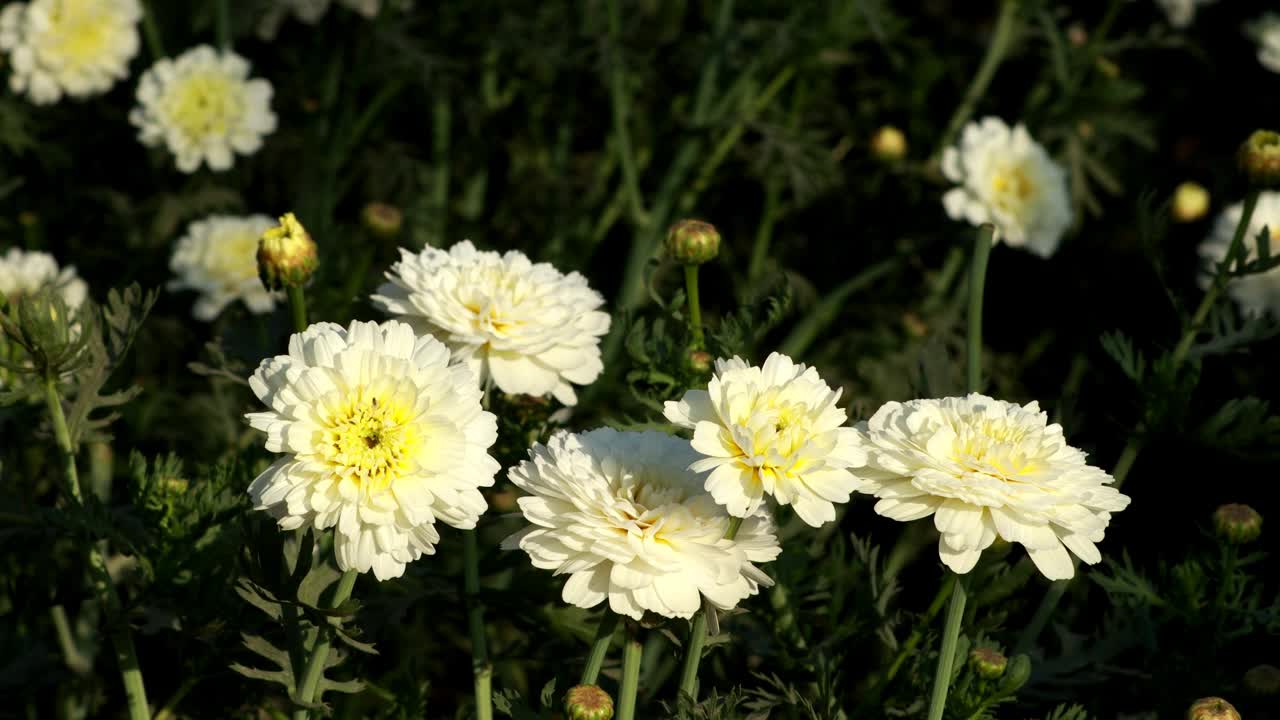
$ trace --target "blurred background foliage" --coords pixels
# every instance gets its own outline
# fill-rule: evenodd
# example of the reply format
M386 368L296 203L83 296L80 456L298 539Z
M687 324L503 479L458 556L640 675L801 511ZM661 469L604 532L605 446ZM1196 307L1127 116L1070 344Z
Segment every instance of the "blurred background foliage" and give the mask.
M316 26L286 19L271 42L256 33L267 2L232 1L233 44L274 87L280 126L261 152L224 173L178 174L163 153L142 148L127 121L134 84L122 81L105 97L38 108L10 93L0 94L0 244L48 251L79 270L100 300L111 286L166 284L171 245L187 223L213 211L297 213L320 245L321 268L308 292L314 319L377 318L367 299L400 247L446 246L468 237L484 248L515 249L588 277L615 315L603 378L583 393L571 426L662 424L658 406L706 376L686 362L679 272L658 253L667 224L686 215L713 221L725 239L719 259L703 268L703 299L714 354L789 352L841 387L855 420L887 401L960 392L964 253L973 230L944 217L936 155L1003 12L999 3L850 1L772 2L649 0L425 3L366 21L337 5ZM1240 693L1245 670L1277 659L1277 574L1258 551L1226 566L1207 519L1220 502L1245 502L1273 517L1279 425L1264 401L1277 397L1275 325L1260 326L1229 352L1204 354L1165 384L1137 384L1113 358L1118 343L1153 360L1173 347L1198 296L1196 247L1216 212L1244 195L1233 152L1249 132L1280 117L1280 77L1261 67L1241 29L1259 4L1226 1L1202 7L1190 29L1170 29L1156 2L1006 2L1015 17L1008 55L973 111L1025 124L1070 171L1077 223L1052 260L998 246L987 281L987 392L1012 401L1038 400L1098 465L1111 467L1134 432L1144 448L1124 489L1135 501L1111 526L1103 553L1115 561L1074 582L1030 653L1031 671L1017 694L970 677L955 717L1085 717L1061 703L1081 702L1091 717L1176 717L1195 696ZM278 690L227 669L250 658L239 637L265 621L232 588L280 539L267 519L248 513L244 487L268 459L240 417L253 398L240 378L284 345L288 311L260 318L235 305L210 326L191 319L189 294L163 292L113 383L143 388L114 425L112 444L91 444L85 454L106 521L63 527L47 517L56 497L47 439L31 439L42 414L32 406L0 409L5 523L0 528L0 695L0 717L112 716L121 703L67 533L112 534L153 700L164 717L269 717L288 708ZM771 569L798 614L772 613L779 592L754 598L723 626L733 636L703 663L703 708L677 708L671 698L683 623L650 635L642 685L642 717L921 717L936 644L932 540L875 517L860 497L838 523L813 534L785 521L786 552ZM336 717L465 717L470 688L455 533L446 530L439 555L417 563L397 582L360 581L360 626L379 654L353 653L339 673L367 681L364 693L332 698ZM571 685L595 620L559 602L559 582L496 545L513 528L511 487L498 484L484 532L483 574L499 688L516 717L548 717L537 701L550 681ZM989 564L966 636L1013 650L1048 586L1016 551ZM150 3L166 52L214 40L215 2ZM503 465L520 458L552 409L503 399ZM90 669L68 669L53 641L46 608L57 602L73 608ZM1168 195L1184 179L1202 183L1214 198L1210 216L1192 223L1166 223ZM360 218L371 200L402 208L405 224L394 237L372 231ZM909 148L901 160L877 158L869 143L883 124L901 128ZM1274 696L1237 703L1250 718L1278 717Z

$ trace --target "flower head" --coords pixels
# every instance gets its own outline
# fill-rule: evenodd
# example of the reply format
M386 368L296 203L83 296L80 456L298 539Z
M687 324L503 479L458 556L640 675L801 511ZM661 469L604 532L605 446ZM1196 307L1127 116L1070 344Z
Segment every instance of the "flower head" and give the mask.
M568 720L612 720L614 707L611 696L597 685L578 685L569 689L565 695L564 704L565 713Z
M1091 565L1102 559L1095 543L1102 540L1112 513L1126 508L1130 499L1110 486L1113 478L1101 469L1086 464L1084 453L1066 444L1061 426L1049 423L1035 402L1022 406L973 393L965 397L889 402L858 427L869 455L869 465L858 472L866 484L861 490L879 497L875 512L895 520L906 521L932 516L940 534L939 551L943 563L956 573L967 573L997 537L1025 546L1038 569L1050 580L1071 578L1075 570L1067 550Z
M1280 188L1280 132L1265 130L1256 130L1248 137L1239 150L1239 163L1250 184L1258 188L1271 189Z
M947 214L953 219L964 220L975 226L990 223L997 227L997 238L1014 247L1022 247L1041 257L1048 257L1056 252L1062 237L1073 220L1065 170L1050 157L1043 147L1034 141L1022 124L1011 128L999 118L988 117L964 127L959 146L945 149L942 160L942 170L946 177L960 185L944 194L943 201Z
M690 618L702 605L703 598L719 609L728 609L771 582L753 563L772 561L780 552L769 517L761 511L744 520L734 539L724 538L731 517L702 489L698 478L686 468L696 457L685 440L657 432L621 432L603 428L580 434L555 433L546 445L534 445L529 459L509 471L511 481L529 494L517 501L530 526L503 541L504 549L520 548L529 555L534 566L570 576L562 592L565 602L587 609L607 599L612 612L639 620L647 610L665 617Z
M177 241L169 266L177 277L168 284L169 290L194 290L201 294L193 309L194 316L201 321L212 321L228 304L240 299L253 314L272 312L276 299L263 285L258 275L256 253L260 235L274 224L271 218L264 215L243 216L212 215L190 224L185 235Z
M1005 672L1008 666L1008 658L997 649L990 647L979 647L972 650L969 657L970 662L979 676L985 679L992 680L1000 678Z
M277 119L270 107L273 86L265 79L249 79L250 64L244 58L228 50L219 51L208 45L201 45L185 52L176 59L161 59L141 76L137 91L138 106L130 113L130 122L139 129L139 140L148 147L164 145L174 156L179 170L189 173L198 169L202 163L216 172L232 168L235 153L251 155L261 147L263 137L276 130Z
M245 415L251 426L266 433L266 450L286 454L255 479L249 489L256 508L270 512L284 530L307 526L318 530L335 527L335 554L339 568L373 572L379 580L401 576L407 563L433 552L439 536L433 524L439 519L457 528L472 528L488 505L477 488L491 486L499 465L486 451L496 440L496 417L480 408L481 393L467 367L450 363L447 349L431 337L419 337L404 323L389 321L384 323L354 322L347 328L320 322L291 337L288 354L265 359L250 379L250 387L270 410Z
M684 219L672 224L668 231L665 241L665 247L669 256L681 265L700 265L712 260L718 255L721 241L721 237L713 225L704 221L692 219Z
M11 90L27 94L36 105L57 103L65 95L75 98L82 98L105 93L114 83L128 76L128 65L139 49L138 22L143 14L138 0L33 0L27 3L11 3L0 14L0 47L9 57Z
M403 210L393 205L382 202L370 202L365 205L361 213L361 217L364 227L371 233L377 237L387 239L395 237L399 232L403 224Z
M1269 313L1280 318L1280 266L1263 272L1232 278L1227 285L1227 293L1243 311L1253 313ZM1264 191L1259 193L1258 200L1243 238L1244 252L1240 260L1257 260L1257 237L1266 229L1271 240L1272 252L1280 251L1280 191ZM1199 255L1209 262L1218 263L1225 259L1232 243L1235 230L1243 212L1243 203L1238 203L1228 207L1219 214L1208 237L1199 246ZM1206 273L1200 277L1200 285L1207 288L1212 280Z
M1230 503L1218 507L1212 516L1215 531L1220 538L1231 544L1241 545L1250 543L1257 539L1261 533L1263 521L1261 514L1248 505L1237 503Z
M280 217L278 225L268 227L261 235L256 255L258 272L263 285L272 290L304 286L318 267L317 248L309 233L292 212Z
M550 393L567 406L576 404L576 394L571 384L588 384L603 371L599 342L610 326L609 315L598 310L604 300L579 273L562 274L548 263L534 263L517 250L502 254L479 251L467 240L445 251L429 247L416 254L405 250L387 274L388 280L372 298L375 305L441 340L451 348L455 358L467 362L483 383L491 379L504 393L538 395Z
M704 487L734 517L748 517L758 512L768 494L783 505L792 505L799 517L814 528L835 519L834 502L846 502L859 483L849 469L866 463L866 455L857 445L857 432L844 426L848 415L836 405L841 393L827 385L814 369L773 352L761 367L752 367L738 357L716 361L716 373L705 390L689 390L679 402L666 402L664 415L671 423L694 430L692 448L702 455L690 468L697 473L709 471Z
M73 309L78 308L88 296L88 286L77 274L73 265L61 269L54 257L46 253L10 248L0 259L0 295L13 302L20 296L31 294L43 288L51 286L56 288L67 306Z
M1187 720L1241 720L1241 715L1228 701L1218 697L1207 697L1195 701L1190 707L1187 714Z

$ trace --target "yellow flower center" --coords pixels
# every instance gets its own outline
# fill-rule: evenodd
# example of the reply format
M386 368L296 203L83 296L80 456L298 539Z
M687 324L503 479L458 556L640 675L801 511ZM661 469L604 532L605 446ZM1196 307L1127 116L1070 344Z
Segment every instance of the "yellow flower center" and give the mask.
M67 0L57 4L50 16L51 25L47 47L49 53L56 56L66 68L76 69L95 64L100 60L103 53L109 46L110 34L115 28L109 23L105 13L95 12L83 2Z
M183 78L169 93L164 102L164 108L172 125L176 126L188 139L196 140L212 135L227 135L244 115L245 104L241 84L219 72L205 70Z
M245 280L257 277L256 253L258 244L258 234L238 227L234 232L228 232L212 238L207 265L209 275L229 290L238 289Z
M387 489L398 478L413 470L416 464L414 459L424 440L413 422L414 414L412 407L395 399L370 393L361 388L332 415L320 446L320 453L338 476L357 482L363 492L374 493Z
M1024 451L1022 446L1030 433L1030 428L1022 425L1012 424L1003 419L975 419L968 425L956 428L956 439L953 449L952 459L966 468L970 472L986 474L1008 482L1017 482L1019 476L1036 471L1041 467L1036 455ZM1034 442L1030 449L1039 448Z
M997 169L991 179L991 188L994 204L1002 210L1016 216L1027 206L1029 201L1039 192L1035 182L1029 174L1025 165L1020 164Z

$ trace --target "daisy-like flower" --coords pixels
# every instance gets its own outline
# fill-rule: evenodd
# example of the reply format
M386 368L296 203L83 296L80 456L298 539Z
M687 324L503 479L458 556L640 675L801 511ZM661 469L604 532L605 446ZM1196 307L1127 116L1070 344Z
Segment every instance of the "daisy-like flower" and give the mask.
M945 149L942 159L942 171L948 179L959 184L943 196L945 210L951 219L964 220L975 226L990 223L997 228L996 238L1011 246L1024 248L1041 257L1049 257L1056 251L1064 234L1073 221L1066 173L1030 135L1022 124L1011 128L999 118L988 117L964 127L959 146Z
M46 253L10 248L0 259L0 293L12 302L19 296L30 294L51 285L57 287L62 298L69 308L79 308L88 295L88 286L77 274L73 265L61 269L54 257Z
M10 67L10 87L14 92L27 94L33 103L41 105L56 103L65 95L75 98L84 98L103 93L128 75L128 65L139 50L138 23L143 14L139 0L33 0L27 3L10 3L0 13L0 49L7 53Z
M259 314L273 311L276 297L263 286L258 274L257 257L258 242L263 232L275 225L273 219L264 215L244 216L212 215L190 224L186 234L177 242L169 267L178 276L167 285L170 290L195 290L201 294L193 308L193 315L201 321L210 322L228 305L239 298L252 313Z
M609 330L610 316L598 310L604 300L577 271L564 275L548 263L534 263L521 252L480 252L467 240L445 251L429 247L417 254L405 250L387 274L388 281L371 297L376 306L449 345L455 358L469 363L483 384L490 379L507 394L551 395L567 406L578 401L572 384L593 382L603 370L599 340Z
M1249 33L1256 41L1258 45L1257 57L1260 63L1267 69L1276 73L1280 73L1280 13L1268 12L1250 24L1247 29Z
M486 451L496 441L496 417L480 407L481 392L466 365L450 364L448 349L433 338L416 336L407 324L390 321L384 323L354 322L346 329L331 323L318 323L291 337L288 354L264 360L249 381L252 389L270 410L245 415L251 426L266 433L266 449L286 454L255 479L249 489L255 508L268 511L283 529L335 527L334 551L339 568L373 573L380 580L401 576L407 563L433 552L440 537L434 525L437 519L458 528L473 528L488 505L478 488L491 486L499 465Z
M142 75L137 90L138 106L130 113L130 122L139 129L139 140L148 147L163 145L174 155L178 169L188 173L196 171L203 162L212 170L221 171L232 167L235 153L251 155L261 147L264 136L275 131L277 120L270 107L273 86L265 79L249 79L250 64L244 58L228 50L219 51L208 45L200 45L175 58L160 60Z
M1060 425L1050 424L1035 402L1022 406L973 393L965 397L889 402L858 428L870 462L858 473L865 483L859 490L880 498L874 508L878 514L905 522L931 516L940 533L939 550L942 562L955 573L967 573L997 537L1025 546L1038 569L1050 580L1071 578L1075 571L1067 549L1090 565L1102 559L1095 544L1102 540L1112 512L1123 510L1131 500L1109 485L1114 479L1104 471L1085 462L1085 453L1066 444Z
M1227 293L1245 313L1269 313L1280 318L1280 266L1264 272L1231 279L1227 286ZM1270 239L1273 253L1280 245L1280 191L1264 191L1259 194L1258 200L1243 238L1243 260L1257 260L1257 237L1266 229ZM1223 210L1218 216L1209 235L1200 245L1199 254L1203 259L1215 265L1225 258L1231 245L1235 231L1243 212L1243 203L1236 203ZM1199 279L1201 287L1207 288L1213 280L1210 274L1202 274Z
M665 617L691 618L705 599L719 609L729 609L772 581L752 563L773 561L781 552L769 516L761 511L745 519L733 540L724 538L731 517L702 488L698 478L686 468L696 457L686 441L660 432L621 432L603 428L580 434L556 433L545 446L537 443L530 451L531 458L508 471L511 481L530 495L518 499L519 507L531 526L503 540L503 549L524 549L535 567L570 575L561 595L567 603L588 609L607 599L612 612L639 620L646 610Z
M801 519L814 528L835 519L835 502L845 503L860 482L849 469L866 464L866 453L857 446L857 432L844 426L848 415L836 405L841 393L827 385L813 368L794 363L788 356L773 352L761 367L752 367L740 358L716 360L715 373L706 390L688 390L679 402L667 401L664 415L674 424L695 430L691 446L702 456L690 466L695 473L710 471L704 487L734 517L750 517L759 511L766 495L772 495L780 505L791 505Z

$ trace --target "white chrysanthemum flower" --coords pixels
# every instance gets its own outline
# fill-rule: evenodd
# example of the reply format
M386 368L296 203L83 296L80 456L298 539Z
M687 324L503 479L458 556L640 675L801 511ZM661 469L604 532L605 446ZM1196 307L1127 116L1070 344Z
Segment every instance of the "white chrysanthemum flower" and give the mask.
M0 14L0 49L8 55L10 70L9 85L14 92L27 94L33 103L44 105L58 102L64 94L73 98L83 98L103 93L128 75L128 65L139 50L138 23L143 14L139 0L33 0L27 3L11 3Z
M1030 135L1022 124L1011 128L999 118L988 117L964 127L959 146L946 148L941 162L944 176L961 185L945 193L943 201L947 214L953 219L964 220L975 226L990 223L997 228L996 238L1011 246L1024 248L1041 257L1049 257L1056 251L1064 234L1073 220L1066 173Z
M467 240L445 251L429 247L417 254L405 250L386 275L390 282L383 284L371 298L377 307L414 325L416 330L433 334L450 347L455 358L469 363L482 383L491 380L507 394L552 395L567 406L577 404L573 385L594 382L603 369L599 342L610 326L610 315L597 310L605 301L577 271L564 275L548 263L534 263L521 252L480 252Z
M88 296L88 286L77 274L73 265L61 269L53 256L43 252L22 250L18 248L10 248L0 259L0 293L11 300L19 296L33 293L51 285L57 287L62 298L69 308L79 308Z
M176 59L161 59L141 76L137 92L138 106L130 113L130 120L139 130L139 140L148 147L164 145L175 157L177 167L184 172L195 172L203 162L214 171L228 170L234 163L233 153L252 155L262 146L263 137L276 130L277 120L270 107L273 86L265 79L249 79L250 64L244 58L228 50L219 51L208 45L201 45L185 52Z
M688 390L679 402L666 402L665 417L675 424L695 430L691 446L703 456L690 466L696 472L710 471L704 487L732 516L745 517L755 514L763 504L765 495L772 495L781 505L791 505L802 520L815 528L836 518L834 502L846 502L859 483L849 468L865 465L867 455L858 447L856 430L843 426L848 415L836 405L841 393L827 385L813 368L794 363L788 356L773 352L761 367L752 367L739 358L716 360L715 373L706 390Z
M255 479L249 489L256 508L270 512L285 530L308 526L318 530L335 527L334 551L339 568L373 572L379 580L401 576L407 563L433 552L439 536L434 524L439 519L457 528L473 528L488 505L478 488L491 486L499 465L486 451L496 440L496 417L480 407L481 393L466 365L450 364L448 349L431 337L419 337L404 323L389 321L384 323L354 322L346 329L331 323L317 323L290 338L289 354L264 360L249 381L254 392L271 410L245 415L253 427L267 433L266 449L287 454Z
M870 461L858 474L866 483L860 490L880 498L874 508L878 514L905 522L933 515L940 534L939 549L942 562L955 573L967 573L997 537L1024 545L1036 566L1050 580L1071 578L1075 570L1067 549L1087 563L1097 563L1101 556L1095 544L1102 540L1112 513L1125 509L1131 499L1109 486L1111 475L1085 462L1085 453L1066 444L1060 425L1050 424L1036 402L1021 406L974 393L965 397L889 402L858 427Z
M1258 44L1257 56L1260 63L1267 69L1273 72L1280 73L1280 13L1268 12L1249 25L1248 30Z
M277 0L262 18L258 26L258 35L265 40L274 39L283 20L290 14L301 22L313 25L319 22L328 11L333 0ZM376 18L382 5L381 0L337 0L338 4L347 8L368 19ZM412 5L412 0L392 0L389 5L401 10L408 10Z
M1198 8L1212 3L1215 0L1157 0L1157 3L1164 12L1170 25L1176 28L1187 28L1193 21Z
M528 460L508 471L511 481L531 495L517 500L531 526L505 539L503 549L524 549L535 567L570 575L561 595L566 602L587 609L607 599L612 612L639 620L646 610L667 617L689 618L701 607L703 598L719 609L729 609L772 581L753 564L774 560L781 552L769 516L763 510L744 520L733 540L724 537L731 521L727 512L702 490L700 481L687 467L696 457L686 441L660 432L621 432L604 428L580 434L556 433L546 445L535 444Z
M167 285L170 290L194 290L201 293L193 308L194 317L203 321L211 321L229 304L240 298L255 315L271 312L275 306L276 295L266 289L259 278L257 262L258 242L263 232L277 224L273 218L263 215L244 216L213 215L189 224L187 232L177 243L169 267L178 276Z
M1243 311L1253 313L1269 313L1280 319L1280 266L1264 272L1231 279L1227 286L1227 292ZM1257 260L1257 237L1267 229L1272 253L1280 252L1280 191L1265 191L1260 194L1243 239L1244 260ZM1217 218L1210 234L1199 246L1199 256L1215 265L1225 258L1233 240L1234 233L1243 213L1243 203L1237 203L1223 210ZM1199 279L1201 287L1207 288L1212 280L1211 274L1202 274Z

